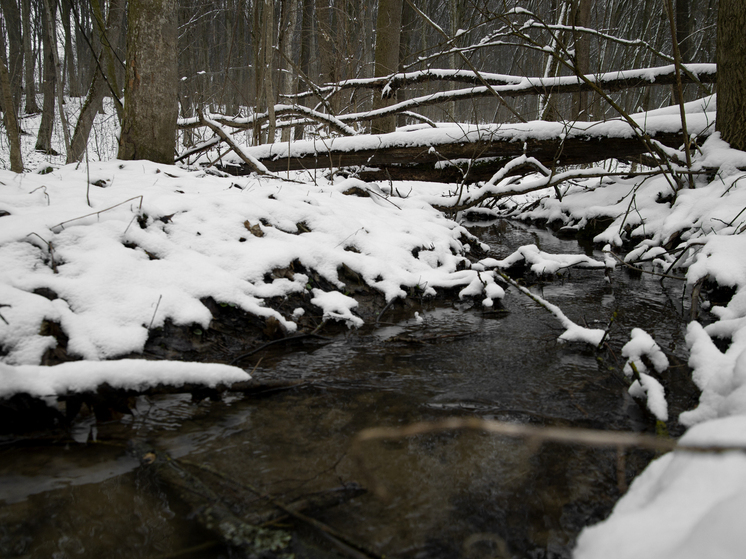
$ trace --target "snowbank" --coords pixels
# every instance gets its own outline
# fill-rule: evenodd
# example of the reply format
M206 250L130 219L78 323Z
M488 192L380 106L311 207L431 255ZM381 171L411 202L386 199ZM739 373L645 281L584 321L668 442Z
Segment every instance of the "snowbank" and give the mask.
M746 511L746 455L742 452L731 452L715 455L675 452L664 455L653 462L632 483L628 493L619 502L608 520L583 531L578 540L574 558L653 559L707 558L730 559L742 558L746 547L746 536L742 529L742 520ZM746 415L737 415L700 424L689 430L680 440L683 445L746 445Z
M250 375L239 368L221 364L165 361L153 361L129 359L112 361L81 361L65 363L51 367L28 365L13 366L0 363L0 398L11 396L16 393L24 393L41 398L47 399L63 393L93 391L101 384L106 383L114 388L141 390L159 385L181 386L185 384L201 384L213 387L222 383L231 383L251 380Z
M390 199L379 189L352 179L336 184L313 184L271 179L221 177L143 161L113 162L63 167L46 175L0 173L0 356L6 365L36 365L57 340L45 332L45 324L57 323L68 338L67 353L93 362L141 352L150 332L167 322L207 329L213 316L203 302L207 297L265 319L274 318L288 334L297 330L297 308L279 312L266 304L266 299L305 295L324 318L342 321L355 328L364 322L354 314L355 300L348 296L338 272L346 266L389 301L418 286L425 295L434 295L439 288L462 288L464 296L482 297L486 306L504 295L491 272L469 271L461 239L472 238L465 229L417 199ZM72 389L76 384L61 378L77 372L76 366L55 369L56 382L44 384L46 390ZM311 283L310 270L335 287L328 291ZM44 370L23 369L27 376Z

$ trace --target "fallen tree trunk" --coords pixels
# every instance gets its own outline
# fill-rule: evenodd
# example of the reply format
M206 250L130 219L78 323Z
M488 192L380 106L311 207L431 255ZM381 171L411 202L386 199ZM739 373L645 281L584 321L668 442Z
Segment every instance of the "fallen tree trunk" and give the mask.
M521 155L531 156L546 166L588 164L611 158L624 159L633 158L649 151L638 138L600 137L589 134L576 134L571 137L544 139L526 139L522 141L507 137L448 143L435 146L423 145L384 147L377 149L360 149L355 151L319 145L315 152L282 157L266 156L256 158L271 172L326 168L344 168L359 167L357 175L364 180L423 180L439 182L462 182L471 183L487 180L510 160ZM666 146L676 148L684 142L681 133L659 133L654 136L655 140ZM222 167L224 171L237 175L251 174L250 167L238 164L229 164Z

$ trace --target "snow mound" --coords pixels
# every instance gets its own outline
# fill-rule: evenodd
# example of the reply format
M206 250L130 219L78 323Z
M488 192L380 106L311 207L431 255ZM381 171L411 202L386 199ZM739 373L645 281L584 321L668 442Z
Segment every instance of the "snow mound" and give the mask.
M142 390L162 384L176 386L187 384L201 384L213 387L222 383L232 383L250 380L250 375L239 368L223 364L123 359L115 361L83 361L71 362L49 367L30 365L11 366L0 362L0 398L10 396L16 393L25 393L36 397L48 399L63 393L92 391L105 382L114 388Z
M612 559L677 559L683 557L716 557L720 559L740 559L746 546L746 534L740 527L740 522L746 513L746 455L742 452L729 452L722 454L697 454L677 451L664 455L653 462L633 482L627 495L620 500L609 519L581 532L574 554L575 559L595 559L601 557ZM707 422L693 427L680 439L683 445L746 445L746 416L740 415Z
M208 298L266 319L274 318L286 332L296 332L298 315L292 308L283 314L266 304L266 299L302 295L320 308L324 317L359 326L364 322L354 314L355 301L341 292L346 289L339 272L348 268L389 301L418 286L429 296L441 288L468 288L466 294L489 302L503 295L491 272L470 271L461 238L474 238L462 227L417 199L391 199L380 188L353 179L335 184L308 184L269 178L227 178L144 161L92 163L89 170L68 165L44 175L0 172L0 298L0 359L8 365L36 365L56 340L46 333L49 323L59 324L68 340L67 352L91 362L141 352L151 330L170 323L208 328L213 317L203 302ZM313 284L310 271L325 280L325 289Z

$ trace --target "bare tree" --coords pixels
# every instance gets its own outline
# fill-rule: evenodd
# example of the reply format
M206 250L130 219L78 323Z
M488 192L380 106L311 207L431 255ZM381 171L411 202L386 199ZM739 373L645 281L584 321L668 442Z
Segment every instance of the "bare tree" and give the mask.
M281 5L280 32L278 41L279 43L279 50L282 54L281 68L283 68L282 79L281 92L289 96L292 94L296 87L294 74L288 62L292 60L294 43L293 39L294 37L297 24L298 0L283 0ZM282 130L282 141L290 141L291 128L287 127Z
M17 0L1 0L0 5L1 6L7 34L9 57L7 64L9 72L10 83L16 111L20 104L22 88L23 48L20 11Z
M24 57L24 66L25 102L25 114L35 114L41 111L36 103L34 71L34 66L35 59L32 46L31 35L31 22L32 20L30 0L22 0L23 15L22 20L22 37Z
M23 165L20 144L19 130L16 115L15 104L12 95L11 86L11 82L6 62L4 48L0 54L0 87L4 109L3 114L3 119L7 134L10 146L10 170L17 173L23 172Z
M55 58L53 50L55 43L46 30L53 27L49 21L49 14L41 2L42 6L36 6L41 13L43 50L43 91L44 95L42 117L37 137L35 149L48 154L56 154L51 145L55 111L56 73ZM50 7L52 18L56 16L56 1Z

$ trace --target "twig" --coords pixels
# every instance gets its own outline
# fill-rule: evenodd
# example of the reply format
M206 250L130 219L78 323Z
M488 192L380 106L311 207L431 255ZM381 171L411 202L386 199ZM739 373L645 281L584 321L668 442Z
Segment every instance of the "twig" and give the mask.
M686 281L686 278L684 277L673 276L668 274L645 270L641 268L636 267L626 262L613 253L610 253L618 262L628 268L636 271L642 273L644 273L660 277L667 279L672 279L680 281Z
M152 327L155 317L161 301L162 299L162 294L160 294L152 317L148 328L149 331Z
M545 299L530 292L530 290L520 285L506 274L498 269L494 271L504 279L508 283L538 304L557 318L565 329L565 333L581 328L589 335L600 330L580 326L567 317L558 306L551 303ZM606 336L608 332L604 331L602 338L596 343L587 337L583 340L591 345L600 348L603 340ZM559 339L562 340L564 335L563 333Z
M608 337L609 333L617 315L617 311L614 311L609 321L603 337L596 348L600 350Z
M87 182L86 189L86 199L88 206L92 208L92 205L90 199L90 172L89 163L87 142L85 147L86 169L86 178Z
M96 215L100 215L102 213L110 210L137 199L140 198L140 204L138 210L142 210L143 195L136 196L99 211L88 214L68 220L59 223L49 228L54 229L58 227L62 227L66 224L88 217Z
M388 302L379 314L375 322L377 325L380 321L380 320L384 314L389 308L397 299L398 298L393 298L392 300Z
M474 74L488 91L509 111L521 122L526 122L526 120L511 106L504 99L495 89L491 84L487 82L481 74L466 56L463 52L459 50L458 54L469 67ZM420 15L423 19L426 22L442 35L449 41L453 40L444 30L431 19L415 4L413 0L404 0L410 5L412 9Z
M222 128L219 124L212 120L205 117L201 109L197 109L200 124L204 125L211 129L221 140L227 143L234 152L248 167L251 171L261 175L267 175L271 173L259 162L255 159L247 155L230 137Z
M39 238L47 247L49 252L50 258L50 263L53 271L56 275L58 272L56 262L54 256L54 252L53 245L51 241L47 241L37 233L34 232L27 235L27 236L35 236Z
M525 439L530 443L539 444L546 442L592 447L637 448L666 452L672 450L696 453L720 453L732 451L746 452L746 445L682 445L675 439L628 432L608 431L579 428L541 427L475 418L449 418L438 422L419 422L403 427L382 427L366 429L360 432L355 439L356 443L384 439L397 439L419 435L446 431L472 429L514 438Z
M381 559L381 556L352 541L345 535L331 527L298 511L294 510L280 501L264 492L248 482L238 480L234 477L229 478L224 474L210 466L184 459L178 459L172 458L173 461L202 470L222 479L229 481L242 488L247 490L264 499L288 515L320 531L324 534L338 540L353 550L352 557L357 557L361 556L374 559Z
M685 105L681 75L681 68L682 64L677 35L676 25L674 17L674 10L672 0L666 0L665 5L670 25L671 34L673 49L676 79L676 90L678 99L684 144L687 168L691 169L692 164L691 155L691 139L688 133L686 115ZM689 188L694 188L694 178L692 174L688 173Z

